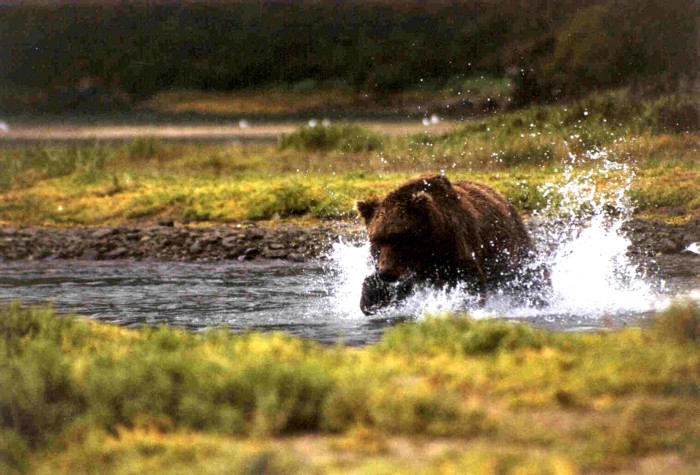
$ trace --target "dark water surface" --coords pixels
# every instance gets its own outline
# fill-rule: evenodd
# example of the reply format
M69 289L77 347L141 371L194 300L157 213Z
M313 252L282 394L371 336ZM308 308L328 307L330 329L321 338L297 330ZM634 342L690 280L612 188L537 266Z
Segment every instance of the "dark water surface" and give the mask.
M132 327L165 324L196 330L222 325L234 331L257 330L266 331L277 330L327 343L338 342L355 345L376 341L387 327L405 318L418 318L424 311L454 307L453 305L415 306L390 315L368 318L360 313L358 303L361 277L344 275L328 264L313 263L295 264L278 261L254 263L177 263L171 262L91 261L0 262L0 304L19 299L26 304L44 304L51 301L60 313L74 312L101 321ZM607 312L603 320L599 308L588 312L581 308L558 304L544 310L490 309L497 316L512 316L542 326L560 330L583 330L610 325L611 318L616 324L637 324L652 310L634 305ZM684 260L666 265L666 295L693 290L699 282ZM357 280L357 293L354 284L347 279ZM679 270L678 262L686 263Z
M256 330L267 331L276 330L325 342L343 341L349 344L360 344L379 338L386 319L373 320L341 314L329 304L330 290L324 281L324 270L319 264L257 263L226 263L206 264L166 262L94 261L26 262L0 263L0 302L19 300L26 304L42 304L51 301L59 312L72 312L101 321L120 324L128 327L165 324L196 330L223 325L235 331Z

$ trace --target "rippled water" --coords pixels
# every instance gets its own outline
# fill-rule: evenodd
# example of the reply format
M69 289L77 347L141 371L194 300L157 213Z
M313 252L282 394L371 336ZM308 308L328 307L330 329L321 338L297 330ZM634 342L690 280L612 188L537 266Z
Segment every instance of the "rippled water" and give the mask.
M565 263L554 271L554 298L550 306L543 309L519 308L503 296L491 298L484 308L476 308L458 292L423 291L414 296L401 307L370 318L363 316L359 309L360 284L367 271L367 248L337 244L332 259L325 263L290 264L281 262L261 263L209 263L54 261L0 263L0 303L19 299L28 304L52 302L60 312L73 311L97 320L129 326L168 324L196 330L223 325L235 331L256 330L277 330L325 342L340 342L355 345L377 340L386 327L404 318L420 318L427 312L446 310L469 310L479 317L501 317L525 320L541 326L562 330L582 330L613 325L637 324L650 312L666 305L670 296L691 291L699 285L698 278L685 272L668 276L664 286L610 285L604 282L576 278L577 272L569 270L572 263ZM578 288L571 288L572 279L578 281Z
M131 326L166 324L196 330L223 325L236 331L255 329L264 331L277 330L326 342L342 341L348 344L361 344L377 339L387 322L387 318L367 319L361 314L357 304L338 307L328 271L318 263L292 264L282 262L262 263L219 263L211 264L152 262L39 261L30 262L0 263L0 303L18 299L28 304L52 302L61 313L71 311L102 321Z

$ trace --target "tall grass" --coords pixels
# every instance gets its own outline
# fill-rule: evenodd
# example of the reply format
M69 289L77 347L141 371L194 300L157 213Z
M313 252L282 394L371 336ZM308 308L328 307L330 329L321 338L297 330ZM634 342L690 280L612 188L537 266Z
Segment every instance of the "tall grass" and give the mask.
M80 184L93 183L100 178L106 163L111 157L111 150L107 147L97 143L89 146L41 147L35 147L24 149L18 153L10 152L0 158L0 191L30 185L36 181L40 180L74 175L75 180Z

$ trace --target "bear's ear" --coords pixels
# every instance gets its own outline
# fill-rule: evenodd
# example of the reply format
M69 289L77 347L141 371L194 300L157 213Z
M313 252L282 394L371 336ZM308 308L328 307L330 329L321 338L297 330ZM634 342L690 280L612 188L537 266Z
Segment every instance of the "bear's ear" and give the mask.
M420 191L412 195L411 200L412 205L416 208L422 208L428 205L433 202L433 198L428 193L424 191Z
M448 178L444 175L443 174L439 174L429 179L429 181L438 185L444 187L450 188L452 185Z
M443 175L443 174L426 177L422 180L426 190L428 188L435 189L450 189L452 186L451 182Z
M379 205L379 200L375 199L364 201L358 201L356 204L357 209L362 217L363 217L366 223L370 221L374 215L376 210Z

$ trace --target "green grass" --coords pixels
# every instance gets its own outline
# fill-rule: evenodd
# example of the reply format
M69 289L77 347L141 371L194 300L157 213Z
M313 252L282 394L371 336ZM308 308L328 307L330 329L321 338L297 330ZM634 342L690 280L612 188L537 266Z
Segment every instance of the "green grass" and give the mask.
M213 223L277 219L341 219L354 216L354 201L383 194L417 174L443 171L452 179L471 179L492 185L504 193L524 213L555 206L560 198L543 187L548 183L559 184L566 178L562 171L570 169L572 176L599 171L601 157L627 165L637 174L629 192L639 215L700 216L700 170L698 156L699 139L690 108L693 97L677 96L636 103L622 93L606 93L569 104L526 109L471 121L449 133L386 137L353 125L306 128L282 138L279 147L202 144L173 144L147 138L124 144L76 146L17 147L0 150L0 222L19 224L128 224L165 218ZM620 172L599 175L595 187L612 190L621 179Z
M645 141L655 134L668 133L681 133L696 134L700 129L700 114L696 106L698 98L694 96L669 96L654 100L640 101L632 99L625 92L609 92L596 94L572 103L549 106L537 106L522 110L492 115L483 119L469 122L465 126L439 136L426 139L418 137L418 150L429 143L433 156L460 156L462 164L466 160L470 166L479 168L498 166L509 167L526 164L535 165L566 161L570 156L582 156L591 151L619 146L621 142Z
M354 204L357 199L383 195L404 181L421 173L435 173L441 168L415 165L415 172L403 171L403 164L394 167L380 163L374 166L375 157L355 157L354 171L340 171L345 156L290 155L282 169L305 165L326 170L307 173L301 171L265 172L273 160L266 150L226 149L216 146L175 150L168 159L155 159L137 163L117 160L107 163L94 180L81 173L55 178L39 178L24 187L16 186L0 194L0 221L18 224L119 224L138 223L163 218L217 223L254 220L314 218L319 219L343 219L354 215ZM669 159L639 163L630 193L639 213L663 213L668 209L681 210L681 214L696 216L700 208L698 188L699 172L690 143L682 138L648 143L644 146ZM549 184L562 184L566 179L559 164L537 165L504 169L467 171L461 167L446 170L452 180L466 179L484 182L500 190L522 211L527 213L553 206L560 200L559 191L545 192ZM615 190L625 172L599 173L590 162L572 170L572 177L592 172L602 192ZM237 160L237 153L248 154L248 160ZM329 171L336 165L339 171Z
M338 150L342 152L369 152L382 149L383 139L381 135L364 127L353 125L334 125L322 126L306 126L291 134L283 135L280 140L280 149L292 148L303 151L315 151Z
M325 346L276 333L237 335L215 330L201 334L166 328L130 330L74 317L57 317L51 309L13 305L0 310L0 470L57 473L93 472L136 473L146 470L167 473L196 470L218 473L255 463L283 473L317 473L381 469L388 473L430 472L449 465L455 472L478 468L477 473L492 473L487 467L520 468L526 473L548 473L567 466L570 472L628 469L670 457L689 473L699 466L700 419L698 415L700 308L682 302L656 318L651 328L587 334L553 333L499 321L473 321L464 316L450 315L397 325L378 344L360 349Z

